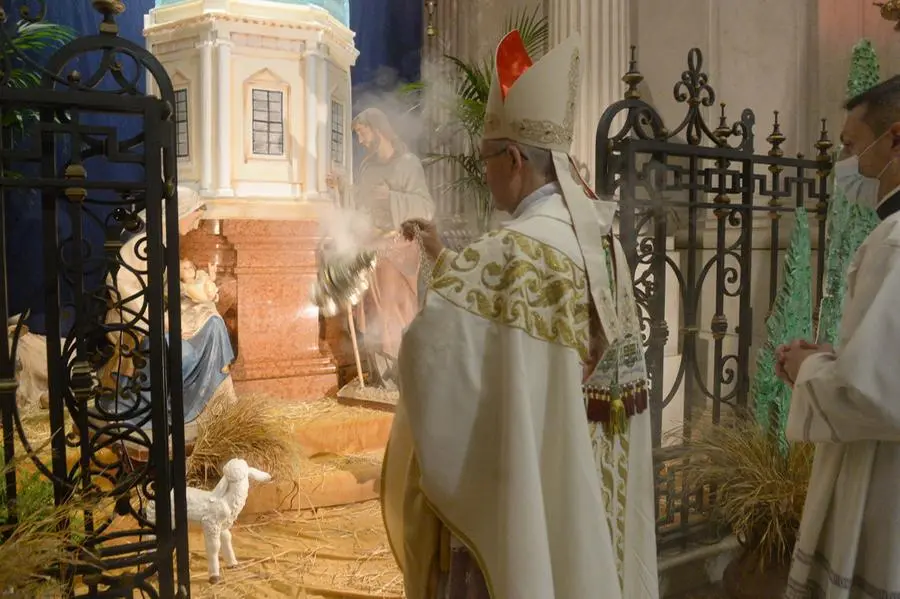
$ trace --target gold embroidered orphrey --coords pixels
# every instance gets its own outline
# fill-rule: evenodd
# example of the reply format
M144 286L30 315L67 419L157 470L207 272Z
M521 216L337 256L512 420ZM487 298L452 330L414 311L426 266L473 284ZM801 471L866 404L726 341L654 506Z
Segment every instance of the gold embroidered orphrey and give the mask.
M458 253L442 252L434 268L430 289L458 307L487 320L519 329L537 339L575 349L584 360L588 355L590 318L587 279L583 270L565 254L550 246L518 232L500 229ZM498 240L503 249L501 259L497 261L494 250Z
M576 108L576 97L579 84L579 72L580 58L579 53L576 49L572 56L568 78L567 103L563 122L561 125L549 120L517 119L510 122L510 126L515 132L518 138L526 142L532 142L543 145L556 145L571 144L574 132L574 123ZM488 112L485 117L485 132L489 134L498 130L502 121L499 115Z

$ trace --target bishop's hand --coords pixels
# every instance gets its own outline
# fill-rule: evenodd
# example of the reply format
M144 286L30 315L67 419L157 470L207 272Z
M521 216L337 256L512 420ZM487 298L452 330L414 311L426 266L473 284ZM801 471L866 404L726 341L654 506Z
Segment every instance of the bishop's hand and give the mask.
M419 240L423 250L432 261L436 260L444 248L436 226L433 222L423 219L411 219L402 223L400 229L402 235L407 241Z

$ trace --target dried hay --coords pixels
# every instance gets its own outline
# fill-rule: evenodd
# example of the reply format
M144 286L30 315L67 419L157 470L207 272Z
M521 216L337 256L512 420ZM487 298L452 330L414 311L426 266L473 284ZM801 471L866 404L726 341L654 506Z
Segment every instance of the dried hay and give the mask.
M200 534L192 532L191 546L199 549L191 552L192 582L192 595L201 598L234 599L248 597L292 597L310 599L400 599L404 597L402 576L394 561L385 536L378 501L339 507L259 516L253 523L236 525L232 530L234 547L241 564L236 568L223 570L223 581L215 585L208 585L205 554Z
M690 440L685 449L684 485L688 487L715 486L717 499L715 509L731 528L738 541L758 558L760 569L788 563L797 537L814 456L814 446L807 443L791 443L787 454L782 454L775 438L764 431L753 418L748 416L729 423L713 424L709 418L692 418Z
M309 424L319 420L327 418L331 421L346 421L369 417L372 413L372 409L367 407L347 405L329 397L315 401L289 404L281 408L286 418L305 424Z
M21 475L21 471L16 504L16 523L9 523L8 504L5 497L0 498L0 538L4 538L0 545L0 593L20 597L42 597L59 596L60 587L53 568L83 565L88 562L78 556L86 556L88 551L82 544L83 538L78 532L84 510L104 511L109 509L113 501L104 501L106 505L76 497L60 507L53 504L52 486L41 474ZM23 456L0 468L0 476L13 469L20 471L30 457ZM46 444L34 447L36 455L46 449Z
M188 460L188 483L197 486L214 486L221 477L221 467L231 458L242 458L254 467L270 473L274 480L294 481L301 456L300 449L293 437L291 418L276 402L264 396L251 394L239 397L234 402L218 404L209 408L214 411L199 426L192 453Z

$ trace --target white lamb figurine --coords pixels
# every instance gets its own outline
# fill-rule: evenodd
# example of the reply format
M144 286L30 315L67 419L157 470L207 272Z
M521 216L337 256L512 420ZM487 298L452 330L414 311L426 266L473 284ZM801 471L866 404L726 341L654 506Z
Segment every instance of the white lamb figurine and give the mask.
M224 559L227 567L236 567L238 563L233 549L230 529L244 507L248 496L249 481L266 482L271 481L271 476L267 473L248 466L246 460L234 458L228 461L223 468L223 477L212 491L188 487L186 490L188 521L202 524L208 561L209 581L214 584L220 581L219 558L220 547L224 554ZM150 522L155 523L155 503L149 500L146 509L146 517Z

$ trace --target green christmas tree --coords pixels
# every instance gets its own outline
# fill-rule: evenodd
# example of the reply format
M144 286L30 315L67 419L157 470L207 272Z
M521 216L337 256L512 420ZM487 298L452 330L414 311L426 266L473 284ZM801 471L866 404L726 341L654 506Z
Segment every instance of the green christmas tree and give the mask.
M820 343L836 344L846 288L846 270L858 247L879 222L877 215L874 210L848 201L841 189L835 188L832 174L832 196L827 217L826 254L823 295L820 306L816 340ZM848 99L854 97L876 85L881 77L877 56L870 41L861 39L853 48L847 88Z
M775 365L775 351L778 346L799 339L809 339L812 334L812 287L811 248L808 213L803 207L796 210L796 221L785 258L782 281L766 323L767 341L757 354L756 361L757 368L751 386L756 418L762 428L775 438L782 453L786 454L788 446L784 433L790 404L791 389L776 376Z

